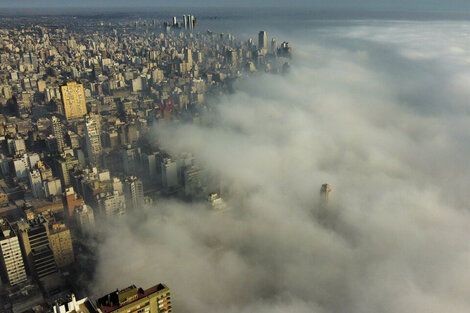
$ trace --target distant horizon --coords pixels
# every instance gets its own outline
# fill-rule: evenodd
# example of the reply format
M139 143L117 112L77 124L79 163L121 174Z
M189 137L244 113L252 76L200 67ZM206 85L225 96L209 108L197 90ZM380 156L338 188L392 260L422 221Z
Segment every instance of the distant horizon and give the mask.
M34 6L8 5L0 1L0 17L17 16L15 17L28 16L59 16L80 15L87 16L120 14L133 15L140 15L144 16L156 13L162 13L170 15L177 15L181 12L199 14L199 17L216 17L218 12L223 13L225 18L227 12L234 9L234 14L249 12L246 17L257 15L262 10L268 10L268 16L259 17L262 18L277 16L286 16L293 14L311 15L315 18L326 19L362 19L366 18L381 19L449 19L462 19L466 20L470 18L470 10L446 10L430 9L422 10L418 9L363 7L347 7L315 5L303 5L295 4L294 6L274 5L259 5L249 6L245 5L231 6L214 5L208 6L191 6L175 5L171 6L150 5L142 3L138 3L132 6L128 4L120 3L112 7L103 5L99 3L94 6L80 5L82 6L48 6L40 5Z
M18 0L14 1L6 0L0 0L0 8L5 9L55 9L66 10L89 9L104 9L108 10L136 8L153 8L157 9L180 8L278 8L308 8L334 10L358 10L387 11L391 10L396 11L444 12L460 12L463 10L470 10L470 2L463 0L449 0L444 2L436 0L397 0L392 2L384 0L377 0L373 1L365 0L337 0L333 1L319 0L293 0L289 1L273 0L268 1L264 0L199 0L195 1L187 0L173 0L169 6L167 1L153 0L137 0L130 3L124 0L84 0L79 2L68 0L44 0L40 1L28 0Z

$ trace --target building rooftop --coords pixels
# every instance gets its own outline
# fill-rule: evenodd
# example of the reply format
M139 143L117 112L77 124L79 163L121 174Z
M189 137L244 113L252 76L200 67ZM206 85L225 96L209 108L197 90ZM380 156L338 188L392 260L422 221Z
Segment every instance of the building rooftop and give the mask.
M12 237L16 236L16 235L13 229L6 218L0 218L0 231L1 229L0 236L0 240L8 239Z
M97 305L100 310L104 313L109 313L118 309L128 304L132 303L150 295L160 291L165 290L169 291L169 288L165 285L159 282L159 284L148 289L144 290L133 285L121 290L117 290L109 294L102 297L97 300Z

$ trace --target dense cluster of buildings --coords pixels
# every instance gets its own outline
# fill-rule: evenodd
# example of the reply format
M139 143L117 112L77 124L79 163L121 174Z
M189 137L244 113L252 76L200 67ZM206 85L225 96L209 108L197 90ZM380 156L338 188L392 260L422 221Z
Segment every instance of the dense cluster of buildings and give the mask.
M203 200L213 211L224 211L227 207L218 190L208 186L208 174L193 154L171 155L161 149L151 136L153 126L159 123L205 123L203 111L212 109L206 99L231 88L233 82L247 73L261 71L280 73L286 70L292 51L286 41L279 45L273 37L269 42L266 31L259 32L257 40L239 41L233 35L197 31L195 17L185 14L180 21L175 16L172 21L159 23L154 20L120 24L103 21L82 26L78 19L72 28L59 22L38 23L34 20L8 25L1 23L0 35L0 276L2 284L0 292L0 311L18 313L40 303L47 303L74 289L73 278L76 272L83 270L76 263L77 251L86 251L87 239L96 235L97 225L143 209L161 197L180 197L189 201ZM171 312L168 287L160 284L145 291L134 286L99 299L95 306L74 299L56 312L127 312L135 305L149 305L151 312Z

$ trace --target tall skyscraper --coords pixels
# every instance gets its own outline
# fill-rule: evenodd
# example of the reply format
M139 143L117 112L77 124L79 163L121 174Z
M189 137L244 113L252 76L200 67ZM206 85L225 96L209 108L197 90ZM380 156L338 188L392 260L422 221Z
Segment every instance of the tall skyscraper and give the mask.
M3 218L0 218L0 226L1 230L0 235L0 261L4 274L8 281L11 286L14 286L23 282L27 280L25 268L23 259L22 254L17 236L13 229L7 220Z
M100 126L99 115L92 114L87 117L85 127L87 154L88 159L91 164L95 165L98 163L101 153L102 149L100 131Z
M177 164L177 163L169 158L165 158L161 163L162 179L162 183L163 187L167 188L176 186L178 185Z
M265 51L267 50L267 41L268 41L267 37L267 33L264 31L260 31L258 35L258 49Z
M70 265L74 262L74 254L71 237L70 230L65 224L61 223L53 223L49 229L49 239L57 267L61 268L66 267Z
M142 208L144 204L144 197L143 184L141 180L134 176L132 176L125 179L124 184L124 194L126 198L126 207L129 209L137 210Z
M19 235L26 257L29 270L36 278L41 279L52 276L58 273L57 266L54 259L54 255L52 251L48 237L48 225L46 220L42 217L35 217L34 219L27 221L20 221L18 224Z
M67 84L61 87L63 105L64 107L64 112L67 120L79 118L85 116L87 113L85 97L84 89L82 84L78 84L75 82L68 82Z
M58 152L63 152L65 145L65 143L63 129L62 125L59 119L55 116L51 117L51 121L52 133L55 138L57 142Z
M164 284L160 283L160 284L145 290L142 288L138 288L134 285L128 287L122 290L117 290L98 299L97 304L98 309L105 313L120 313L133 312L162 313L172 313L172 307L170 289Z
M82 234L86 234L92 230L94 229L95 223L94 214L93 209L89 206L83 203L81 205L74 210L74 214L75 220Z

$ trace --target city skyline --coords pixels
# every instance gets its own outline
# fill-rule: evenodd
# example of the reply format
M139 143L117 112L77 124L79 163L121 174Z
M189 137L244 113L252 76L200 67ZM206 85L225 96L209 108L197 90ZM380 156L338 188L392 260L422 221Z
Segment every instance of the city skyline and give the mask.
M49 2L42 9L19 8L33 2L27 1L0 16L0 312L21 313L32 308L38 313L182 312L263 313L281 312L308 313L444 312L455 313L470 311L466 274L469 264L468 160L470 156L470 111L468 102L470 75L470 20L461 1L446 3L416 1L392 3L360 1L344 2L330 3L298 1L287 7L271 8L280 1L260 2L226 1L213 8L210 1L198 2L198 9L183 6L159 11L157 7L146 9L144 0L128 10L118 2L83 2L83 11L72 9L69 2Z

